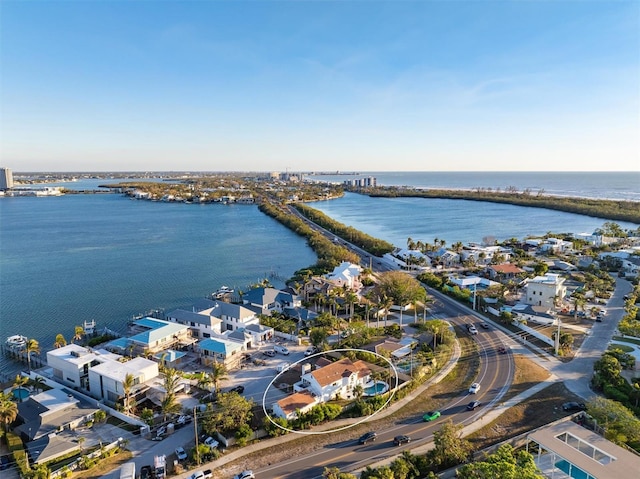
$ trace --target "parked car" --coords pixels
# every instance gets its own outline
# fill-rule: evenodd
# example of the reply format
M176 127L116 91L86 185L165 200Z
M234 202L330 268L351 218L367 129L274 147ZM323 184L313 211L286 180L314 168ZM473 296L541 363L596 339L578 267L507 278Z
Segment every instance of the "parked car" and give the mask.
M394 446L398 446L409 443L411 442L411 438L409 436L405 435L401 435L394 437L393 442Z
M467 406L467 410L473 411L474 410L481 405L480 401L476 401L478 400L470 402Z
M187 454L183 447L177 447L175 451L178 461L182 461L187 459Z
M204 444L208 446L212 449L218 447L219 443L218 441L213 438L213 437L210 436L205 439Z
M255 479L255 477L254 473L250 470L246 470L234 476L234 479Z
M361 436L358 440L359 444L363 445L369 442L373 442L375 441L377 437L377 433L373 431L370 431Z
M178 429L188 424L192 421L192 417L188 415L181 415L175 420L174 425L175 423L175 428Z
M474 394L476 394L479 390L481 386L479 383L474 383L470 386L469 391L469 393Z
M278 353L285 355L289 355L290 353L287 347L276 345L274 346L274 350L277 354Z
M239 394L241 394L244 392L245 388L243 385L238 385L231 388L230 388L228 392L235 392Z
M480 326L484 329L490 329L490 327L488 323L487 322L484 322L480 323Z
M440 417L441 415L440 411L429 411L423 415L423 421L427 422L432 421Z
M264 350L266 351L262 351L262 354L269 357L274 357L276 353L274 350Z
M195 471L195 472L191 474L190 479L211 479L212 477L212 470L207 470L203 471Z
M583 411L586 409L586 405L584 403L572 402L567 402L562 405L562 409L565 411Z
M162 426L157 430L156 435L157 436L161 436L165 435L167 431L167 427L166 426Z
M304 354L305 356L309 356L318 352L318 349L314 346L310 346L305 350Z
M153 471L151 465L145 465L141 467L140 472L140 479L153 479Z

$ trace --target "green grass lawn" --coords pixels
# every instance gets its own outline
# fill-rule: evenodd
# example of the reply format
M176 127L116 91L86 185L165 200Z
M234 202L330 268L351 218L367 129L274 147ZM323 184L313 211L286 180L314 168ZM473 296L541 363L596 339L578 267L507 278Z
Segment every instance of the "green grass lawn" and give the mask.
M623 337L619 336L613 336L613 340L624 342L632 343L638 345L640 345L640 338Z

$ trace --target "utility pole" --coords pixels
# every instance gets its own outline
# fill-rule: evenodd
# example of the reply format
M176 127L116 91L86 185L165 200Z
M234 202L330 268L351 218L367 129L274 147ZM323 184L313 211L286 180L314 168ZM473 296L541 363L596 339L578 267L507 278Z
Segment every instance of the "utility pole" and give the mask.
M197 420L197 416L196 412L197 406L194 406L193 410L194 420L195 443L196 459L198 467L200 464L200 457L198 445L198 433Z
M557 356L559 352L560 340L560 318L556 316L556 319L558 327L554 343L555 352L556 356Z

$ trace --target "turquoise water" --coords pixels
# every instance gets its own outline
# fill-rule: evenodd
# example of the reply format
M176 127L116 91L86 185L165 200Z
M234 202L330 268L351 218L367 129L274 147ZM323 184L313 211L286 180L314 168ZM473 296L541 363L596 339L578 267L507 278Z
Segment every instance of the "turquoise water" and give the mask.
M370 387L364 388L364 395L368 396L372 396L386 392L387 389L388 391L388 387L387 383L377 381L374 385Z
M28 389L22 388L17 388L12 391L12 393L15 399L17 399L21 401L29 397L30 393Z
M555 466L567 474L571 477L575 479L589 479L589 475L580 469L575 466L571 466L567 461L563 460L556 462Z

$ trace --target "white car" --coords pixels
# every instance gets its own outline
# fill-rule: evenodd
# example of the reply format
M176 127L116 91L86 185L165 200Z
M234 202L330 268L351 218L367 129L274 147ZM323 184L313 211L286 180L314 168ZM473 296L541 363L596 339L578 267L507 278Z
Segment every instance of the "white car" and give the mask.
M469 389L469 393L475 394L479 391L480 387L480 384L478 383L473 383Z
M478 334L478 331L476 327L472 325L472 326L469 327L468 330L470 334L474 335Z
M187 458L188 457L186 452L183 447L178 447L175 451L177 458L180 461L186 460Z
M314 346L310 346L305 350L304 354L305 356L309 356L318 352L318 349Z
M254 473L250 470L246 470L234 476L234 479L255 479L255 477Z
M213 449L217 447L218 447L219 443L218 441L213 438L214 437L209 436L206 440L205 438L204 444Z

